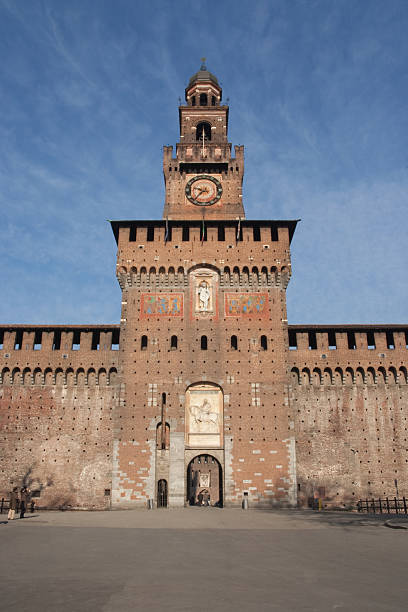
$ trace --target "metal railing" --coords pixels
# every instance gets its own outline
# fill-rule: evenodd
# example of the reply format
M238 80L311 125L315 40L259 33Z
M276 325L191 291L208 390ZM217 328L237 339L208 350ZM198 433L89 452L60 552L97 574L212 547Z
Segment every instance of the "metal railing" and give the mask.
M9 509L9 499L1 498L0 505L0 514L3 514L3 511L8 511ZM33 512L35 505L35 501L31 500L27 503L25 512ZM20 511L20 500L17 500L16 514Z
M387 498L382 499L380 498L376 499L372 498L372 499L359 500L357 503L357 512L377 514L397 514L395 515L403 514L408 515L407 505L408 506L406 497L399 498L395 497L391 498Z

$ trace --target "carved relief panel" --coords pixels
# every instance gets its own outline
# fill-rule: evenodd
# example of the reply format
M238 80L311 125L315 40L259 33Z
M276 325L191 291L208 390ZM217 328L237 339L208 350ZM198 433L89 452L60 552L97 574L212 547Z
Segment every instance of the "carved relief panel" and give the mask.
M186 414L185 418L186 428L186 445L195 448L214 448L221 447L223 442L223 395L221 389L217 386L203 383L192 386L187 390L186 397Z

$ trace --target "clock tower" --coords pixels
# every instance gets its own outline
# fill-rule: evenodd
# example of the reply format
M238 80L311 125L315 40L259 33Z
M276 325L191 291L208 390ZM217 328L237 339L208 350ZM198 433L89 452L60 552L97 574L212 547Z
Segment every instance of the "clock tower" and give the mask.
M117 275L122 291L119 368L121 381L117 408L111 419L114 430L114 476L112 486L113 507L144 506L152 501L159 506L208 505L240 505L245 497L255 505L296 504L295 450L291 409L288 400L288 336L286 310L286 289L290 276L290 244L297 221L246 220L241 196L244 168L243 146L236 146L233 157L228 139L228 106L221 104L222 91L216 77L203 65L190 80L185 92L186 104L179 107L180 140L173 157L173 147L164 147L165 206L162 220L128 220L111 222L118 246Z
M164 218L169 220L188 219L228 220L245 218L242 200L242 186L244 171L244 146L235 146L235 157L232 157L232 145L228 141L228 124L229 106L221 104L222 90L216 77L206 69L206 65L202 63L200 70L192 76L185 91L186 104L179 107L180 142L176 146L176 156L173 158L173 146L164 146L163 166L165 185L165 193Z

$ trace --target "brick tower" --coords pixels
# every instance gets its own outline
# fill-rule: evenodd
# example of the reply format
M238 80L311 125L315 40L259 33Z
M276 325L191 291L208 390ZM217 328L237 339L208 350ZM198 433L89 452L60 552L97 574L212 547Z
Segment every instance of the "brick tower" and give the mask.
M158 505L180 506L189 504L238 505L246 495L253 505L294 504L296 500L294 425L288 402L288 336L286 310L286 288L290 275L290 243L297 221L246 221L242 199L244 148L236 145L234 158L228 138L229 106L221 104L222 92L216 77L203 65L190 80L185 92L186 104L179 107L180 140L173 158L173 147L164 147L165 204L162 221L112 221L112 227L118 244L117 275L122 291L122 309L120 333L120 399L114 415L114 462L112 488L112 507L144 506L151 499Z

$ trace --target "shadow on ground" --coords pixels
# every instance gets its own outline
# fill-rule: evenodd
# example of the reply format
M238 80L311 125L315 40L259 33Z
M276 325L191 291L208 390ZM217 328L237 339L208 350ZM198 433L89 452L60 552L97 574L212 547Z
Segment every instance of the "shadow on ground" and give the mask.
M406 524L408 528L408 515L384 514L362 513L343 511L316 511L304 509L280 510L275 509L267 510L263 509L264 512L277 513L277 514L284 513L286 518L296 520L301 519L311 523L319 524L336 527L347 527L368 526L379 527L384 526L385 522L398 523Z

